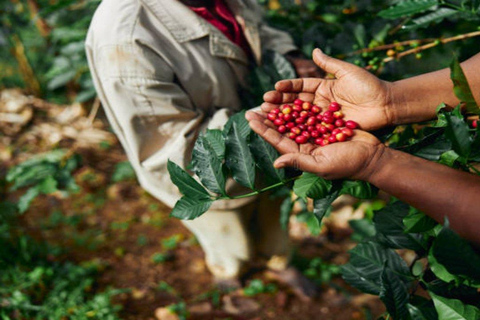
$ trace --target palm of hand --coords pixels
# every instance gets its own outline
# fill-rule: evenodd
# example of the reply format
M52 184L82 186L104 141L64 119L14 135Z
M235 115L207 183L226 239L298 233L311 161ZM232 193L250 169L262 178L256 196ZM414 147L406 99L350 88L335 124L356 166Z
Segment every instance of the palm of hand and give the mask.
M261 114L254 112L248 112L247 117L253 130L278 150L283 156L278 159L275 164L278 167L294 167L301 170L314 173L324 178L328 179L349 178L360 179L364 178L365 169L375 156L378 150L382 145L379 140L372 135L363 131L357 130L351 141L336 143L322 147L309 143L299 145L292 140L280 134L273 126L270 121L265 119L265 114Z

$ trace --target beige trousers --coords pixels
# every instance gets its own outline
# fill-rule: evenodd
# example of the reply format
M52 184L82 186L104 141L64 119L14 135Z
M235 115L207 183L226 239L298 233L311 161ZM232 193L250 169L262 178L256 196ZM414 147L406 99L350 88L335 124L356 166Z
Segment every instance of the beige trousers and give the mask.
M262 195L253 202L237 209L219 210L210 210L197 219L183 222L186 227L196 236L205 253L206 264L217 280L237 278L244 272L253 261L260 261L270 269L281 270L286 268L289 260L290 248L287 231L281 228L279 220L281 199L270 199L268 195Z

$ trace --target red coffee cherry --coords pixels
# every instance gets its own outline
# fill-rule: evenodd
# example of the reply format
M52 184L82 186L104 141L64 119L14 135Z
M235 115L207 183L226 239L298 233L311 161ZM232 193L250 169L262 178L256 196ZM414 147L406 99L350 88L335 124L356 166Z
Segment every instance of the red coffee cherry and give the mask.
M329 143L333 143L337 142L336 136L332 135L329 137L328 136L328 141Z
M294 100L294 105L302 105L303 104L303 100L297 98L297 99Z
M352 137L354 134L353 130L349 128L342 128L342 133L343 133L348 137Z
M325 117L332 117L333 119L333 112L328 110L324 112L323 115Z
M340 110L340 105L336 102L331 102L329 106L329 110L334 112Z
M346 141L347 136L343 133L339 133L335 135L335 137L338 142L342 142Z
M273 121L274 125L278 126L286 124L284 123L286 122L282 119L278 118L279 119L276 119Z
M300 135L302 131L301 129L297 127L294 127L290 129L290 132L294 133L296 135Z
M285 114L283 118L286 122L292 121L293 119L293 117L291 113L287 113L289 114Z
M293 140L295 140L297 136L295 133L291 132L290 132L286 134L287 137Z
M321 133L317 130L312 130L310 133L312 138L319 138L321 135Z
M278 132L283 133L287 132L287 127L285 125L281 125L277 128Z
M284 125L288 128L286 129L293 129L291 128L295 127L295 123L293 122L289 122Z
M272 110L271 113L277 114L281 112L282 111L278 108L276 108Z
M299 112L303 111L303 109L301 105L294 105L292 108L293 111Z
M341 111L337 111L333 113L333 117L337 119L341 119L345 116L344 115Z
M306 118L304 117L299 117L295 119L295 123L299 124L303 124L306 120Z
M312 106L313 105L309 102L304 102L302 105L303 110L310 110Z
M317 114L321 112L321 110L318 106L314 105L313 107L312 105L311 111L312 113Z
M311 136L310 132L306 131L304 131L300 134L303 136L307 137L308 140Z
M328 123L326 124L331 124L333 123L335 119L333 117L329 117L324 115L323 118L323 122Z
M345 125L345 121L342 119L337 119L334 124L335 124L335 126L339 127L343 127Z
M292 108L288 105L287 105L283 108L282 113L286 115L286 114L290 114L292 112Z
M338 134L342 132L340 128L334 128L336 129L332 130L331 134L334 135Z
M355 121L349 120L345 122L345 127L352 129L356 129L358 126L358 125Z
M307 143L308 139L306 136L301 135L299 137L298 135L295 139L295 142L298 144L303 144Z
M277 114L273 113L268 113L267 118L268 119L273 122L273 121L277 119Z
M473 120L472 125L473 128L477 128L478 124L477 123L478 120Z

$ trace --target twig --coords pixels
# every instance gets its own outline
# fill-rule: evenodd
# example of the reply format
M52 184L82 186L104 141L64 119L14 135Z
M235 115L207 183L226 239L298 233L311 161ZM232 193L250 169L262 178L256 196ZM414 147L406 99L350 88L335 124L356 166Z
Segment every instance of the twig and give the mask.
M377 51L387 50L390 49L398 47L403 46L411 45L417 43L417 44L422 43L435 41L437 39L431 38L427 38L429 39L416 39L403 41L390 44L383 45L372 48L365 48L351 52L346 54L338 55L337 58L341 59L345 57L350 56Z
M455 41L462 40L469 38L480 36L480 31L472 32L448 38L442 39L437 39L434 41L421 46L404 51L395 55L396 56L384 58L382 61L384 63L390 62L390 61L404 57L411 54L418 53L425 50L436 46L440 44L444 44ZM368 66L367 69L371 68L371 66Z
M98 97L96 97L93 103L92 108L88 117L88 122L89 120L90 125L93 125L93 122L96 117L97 114L100 107L100 101Z
M25 52L25 48L20 38L15 33L10 37L13 44L12 50L11 51L13 55L17 61L20 69L21 74L29 90L35 94L36 96L40 96L41 92L41 88L38 79L37 79L32 67L30 64Z

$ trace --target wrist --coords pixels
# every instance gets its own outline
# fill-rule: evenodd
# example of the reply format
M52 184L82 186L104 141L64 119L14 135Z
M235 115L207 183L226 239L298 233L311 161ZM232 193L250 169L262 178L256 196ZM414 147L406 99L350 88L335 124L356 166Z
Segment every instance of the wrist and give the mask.
M379 177L383 176L387 164L388 166L388 160L391 156L391 149L382 144L378 144L372 151L372 154L370 158L370 161L366 161L364 167L356 177L352 177L355 179L362 180L371 183L375 185L375 182L379 180Z

